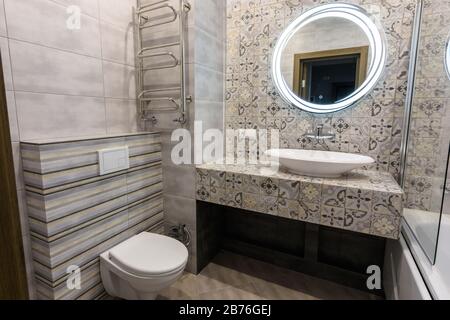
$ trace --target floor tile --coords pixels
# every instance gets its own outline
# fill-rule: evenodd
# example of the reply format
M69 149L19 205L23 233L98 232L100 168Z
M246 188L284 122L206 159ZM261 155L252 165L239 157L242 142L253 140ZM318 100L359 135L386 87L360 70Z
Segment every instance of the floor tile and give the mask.
M365 292L346 287L335 283L310 276L260 261L228 252L222 250L213 260L199 275L185 274L171 287L165 290L159 295L158 299L167 300L371 300L380 298Z

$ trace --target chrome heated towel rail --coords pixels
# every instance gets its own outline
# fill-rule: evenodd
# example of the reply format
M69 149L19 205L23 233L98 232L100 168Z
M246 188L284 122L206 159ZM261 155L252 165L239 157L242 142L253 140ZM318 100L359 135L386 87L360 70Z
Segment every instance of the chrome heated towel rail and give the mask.
M188 120L188 112L187 107L188 103L192 102L192 97L187 95L186 88L186 67L185 63L186 55L186 21L187 15L191 8L190 4L184 0L179 0L179 11L171 5L169 0L163 0L153 3L143 4L143 0L138 0L137 16L138 48L137 58L138 62L138 90L137 94L140 110L140 116L143 121L149 121L155 125L158 121L154 114L158 113L173 112L181 115L174 120L183 126ZM143 30L178 22L179 24L179 41L151 46L144 46L143 35ZM169 70L179 67L180 69L180 86L165 88L146 89L145 80L146 73L156 70ZM149 59L156 58L165 58L166 62L157 64L146 63ZM166 48L179 46L179 55L177 56ZM167 92L167 96L161 96L159 95ZM152 18L151 14L160 14Z

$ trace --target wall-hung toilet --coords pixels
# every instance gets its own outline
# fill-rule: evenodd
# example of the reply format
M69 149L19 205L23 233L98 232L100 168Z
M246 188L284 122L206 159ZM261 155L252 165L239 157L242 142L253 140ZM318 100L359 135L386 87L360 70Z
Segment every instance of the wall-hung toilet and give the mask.
M100 261L101 277L105 288L108 294L115 297L131 300L151 300L156 298L159 292L173 284L182 274L188 261L188 252L186 247L180 242L172 238L162 235L144 232L129 239L104 253L100 257Z

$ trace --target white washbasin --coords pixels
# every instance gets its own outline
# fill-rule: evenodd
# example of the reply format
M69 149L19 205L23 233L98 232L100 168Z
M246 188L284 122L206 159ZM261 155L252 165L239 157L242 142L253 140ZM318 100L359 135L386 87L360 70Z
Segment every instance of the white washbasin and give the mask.
M296 174L315 177L332 178L339 177L352 170L360 168L367 165L373 164L376 161L370 157L356 154L322 151L287 149L273 149L265 152L266 155L279 162L281 166L285 168L289 171Z

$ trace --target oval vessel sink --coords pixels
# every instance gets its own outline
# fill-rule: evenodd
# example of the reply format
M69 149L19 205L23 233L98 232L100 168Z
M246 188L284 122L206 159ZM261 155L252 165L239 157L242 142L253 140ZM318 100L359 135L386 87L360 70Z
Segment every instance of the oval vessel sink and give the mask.
M356 154L322 151L287 149L273 149L266 151L265 154L274 160L279 162L282 167L295 174L315 177L330 178L334 178L339 177L355 169L358 169L368 165L372 164L376 161L370 157Z

